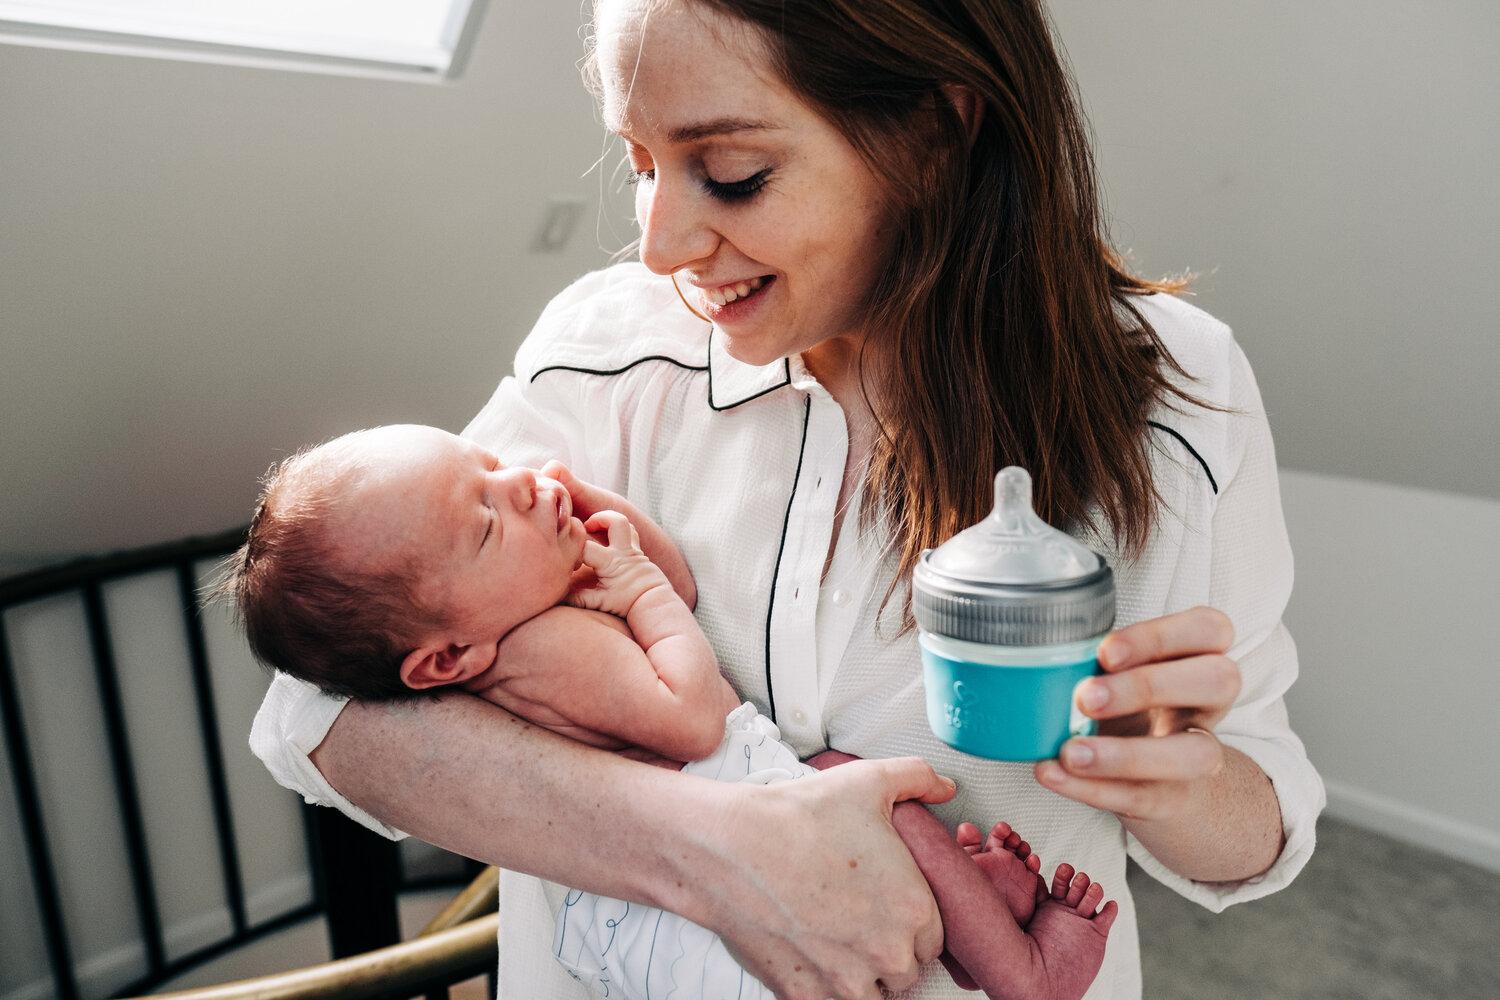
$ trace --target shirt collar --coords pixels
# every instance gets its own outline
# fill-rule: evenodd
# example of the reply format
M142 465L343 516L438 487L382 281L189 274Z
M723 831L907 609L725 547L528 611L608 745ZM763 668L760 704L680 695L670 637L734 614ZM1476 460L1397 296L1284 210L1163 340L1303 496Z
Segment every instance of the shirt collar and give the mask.
M711 328L708 341L709 403L714 410L726 410L785 386L791 384L791 365L785 358L764 366L753 366L733 358L725 348L715 329Z

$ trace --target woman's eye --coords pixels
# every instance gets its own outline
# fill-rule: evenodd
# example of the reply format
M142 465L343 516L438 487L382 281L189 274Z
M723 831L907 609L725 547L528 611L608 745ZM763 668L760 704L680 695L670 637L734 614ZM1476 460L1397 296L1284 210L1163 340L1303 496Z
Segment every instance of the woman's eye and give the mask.
M771 173L770 167L744 178L733 181L718 181L710 177L704 177L702 181L703 187L712 197L725 202L733 202L745 200L755 195L766 183ZM641 170L630 169L627 178L627 183L633 186L643 183L652 183L655 179L655 168Z
M710 195L722 201L733 202L748 199L757 193L765 184L771 172L768 167L740 180L724 182L705 177L702 183Z

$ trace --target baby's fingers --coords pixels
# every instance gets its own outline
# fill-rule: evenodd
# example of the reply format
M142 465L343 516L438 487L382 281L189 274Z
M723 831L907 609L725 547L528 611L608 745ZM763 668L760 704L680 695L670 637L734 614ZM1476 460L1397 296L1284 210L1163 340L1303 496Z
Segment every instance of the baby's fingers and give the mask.
M616 549L629 551L638 547L638 537L634 528L624 514L611 510L601 510L591 516L585 524L586 530L591 534L605 533L609 547Z
M582 554L582 560L585 565L594 570L596 574L605 570L613 563L615 555L610 548L591 538L585 541Z

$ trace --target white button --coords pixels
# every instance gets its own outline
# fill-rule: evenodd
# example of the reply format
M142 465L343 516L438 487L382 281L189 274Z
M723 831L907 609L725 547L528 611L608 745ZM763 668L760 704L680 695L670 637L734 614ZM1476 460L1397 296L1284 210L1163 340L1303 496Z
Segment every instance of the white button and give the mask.
M806 723L807 719L806 713L800 709L793 712L793 720L800 725Z
M850 596L847 591L840 589L836 589L832 595L832 600L835 605L841 607L847 606L850 601Z

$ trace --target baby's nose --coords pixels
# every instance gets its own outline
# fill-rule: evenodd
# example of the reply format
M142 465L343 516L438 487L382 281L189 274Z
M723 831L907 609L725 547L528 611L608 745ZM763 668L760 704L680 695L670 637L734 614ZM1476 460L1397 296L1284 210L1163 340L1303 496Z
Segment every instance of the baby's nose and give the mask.
M528 509L535 504L537 491L537 478L535 472L529 469L518 469L516 477L516 493L518 501L524 509Z
M519 467L508 467L495 471L493 481L497 496L508 497L515 508L525 511L534 505L537 487L537 476L532 470Z

